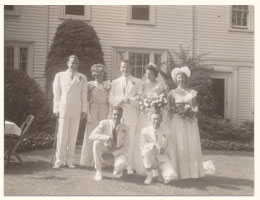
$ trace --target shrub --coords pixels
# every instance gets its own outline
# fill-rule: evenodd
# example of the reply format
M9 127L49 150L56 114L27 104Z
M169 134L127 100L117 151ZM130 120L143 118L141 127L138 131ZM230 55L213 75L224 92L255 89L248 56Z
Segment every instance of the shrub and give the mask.
M214 70L211 66L203 64L204 60L207 55L205 54L191 56L188 49L184 49L181 45L179 51L169 50L168 53L168 57L167 70L164 76L170 88L170 89L177 88L171 77L171 72L174 68L178 67L187 66L190 68L192 74L188 82L188 86L193 89L197 91L198 93L197 99L200 111L209 116L215 114L216 104L212 93L212 89L211 80L209 74Z
M90 71L90 67L94 64L99 63L104 64L103 55L102 49L100 44L99 39L93 27L85 22L78 20L68 20L61 23L58 27L48 54L46 66L46 77L47 79L46 84L46 88L49 94L48 95L51 100L52 98L52 84L54 77L57 72L63 71L67 69L66 59L68 56L73 54L78 56L80 61L80 66L78 70L87 76L88 80L92 79Z
M31 134L33 132L39 133L37 132L43 130L48 131L52 131L52 127L51 111L47 103L47 99L45 95L40 88L38 84L25 73L19 70L15 69L11 69L5 68L5 75L4 86L5 92L4 101L5 111L4 115L6 120L13 121L20 127L27 115L32 114L35 118L30 130Z

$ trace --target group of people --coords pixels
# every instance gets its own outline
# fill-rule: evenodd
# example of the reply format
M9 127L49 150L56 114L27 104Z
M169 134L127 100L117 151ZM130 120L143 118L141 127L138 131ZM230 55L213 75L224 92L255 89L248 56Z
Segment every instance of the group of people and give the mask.
M57 134L56 161L53 168L59 168L64 165L74 169L73 158L78 132L80 119L87 116L87 123L82 146L80 166L95 167L96 171L94 178L97 182L102 180L102 168L112 164L114 168L113 175L117 178L122 177L125 169L128 174L134 173L146 177L144 184L150 184L155 176L160 181L167 183L176 179L198 178L205 176L203 166L198 125L196 115L198 108L196 100L197 92L187 87L187 82L191 74L189 67L174 68L171 73L172 78L178 88L169 91L163 81L158 80L159 71L155 64L151 63L145 66L145 75L142 80L136 78L131 75L131 66L127 60L122 61L120 67L121 77L110 82L104 80L105 74L105 66L101 64L96 64L91 67L91 73L95 80L88 82L86 76L77 72L79 64L79 59L76 55L72 55L67 58L68 70L56 74L53 84L54 103L53 112L60 119Z

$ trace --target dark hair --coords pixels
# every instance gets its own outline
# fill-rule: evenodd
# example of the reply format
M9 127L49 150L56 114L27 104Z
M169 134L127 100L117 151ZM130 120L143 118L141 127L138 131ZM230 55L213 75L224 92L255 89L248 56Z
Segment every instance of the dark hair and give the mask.
M78 56L74 55L71 55L67 57L67 61L69 61L70 58L74 58L77 59L78 62L79 60Z
M114 106L113 105L112 110L116 110L123 114L123 108L119 106Z
M159 70L157 69L156 65L155 65L151 63L150 63L145 66L145 70L149 70L153 72L156 78L158 77Z

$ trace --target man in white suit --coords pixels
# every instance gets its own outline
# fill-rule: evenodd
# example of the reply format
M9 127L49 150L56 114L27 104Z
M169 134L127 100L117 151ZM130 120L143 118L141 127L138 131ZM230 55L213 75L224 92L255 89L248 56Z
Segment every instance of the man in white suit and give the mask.
M177 175L172 166L169 158L166 152L168 142L169 134L169 129L161 127L162 117L161 113L154 111L151 116L152 125L143 129L142 128L140 143L141 154L143 159L144 166L147 172L147 177L144 183L146 184L150 184L153 178L153 174L152 169L159 169L159 177L158 175L159 180L163 179L164 183L168 183L172 180L177 178Z
M121 120L123 113L123 109L120 107L112 107L112 119L102 120L96 128L92 132L89 137L90 140L93 140L93 154L96 172L95 178L94 179L98 181L102 180L102 160L103 162L102 156L104 153L111 154L114 159L114 170L113 175L116 177L122 177L123 171L127 166L127 159L126 154L129 147L129 127L121 122Z
M112 85L109 97L109 101L112 106L121 106L123 109L123 122L130 127L130 145L129 150L127 155L128 159L128 163L127 172L129 174L133 174L133 163L134 147L135 135L138 117L138 103L136 100L138 93L141 81L141 80L138 79L131 76L131 67L128 61L122 61L121 64L120 69L122 76L112 82Z
M79 61L78 57L76 55L72 55L67 58L67 62L68 70L56 74L53 84L53 92L54 96L53 105L53 111L56 116L59 117L59 123L57 137L56 157L56 161L53 168L59 168L64 165L66 165L70 168L76 168L73 164L73 157L75 149L76 141L78 133L80 119L86 117L87 109L87 80L85 76L77 72Z

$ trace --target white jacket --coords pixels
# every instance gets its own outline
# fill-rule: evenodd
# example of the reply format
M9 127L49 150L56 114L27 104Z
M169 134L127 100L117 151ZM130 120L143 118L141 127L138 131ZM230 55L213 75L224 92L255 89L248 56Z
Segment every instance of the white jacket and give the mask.
M72 81L70 80L69 73L71 73L67 70L68 71L61 72L56 74L53 84L53 92L54 96L53 105L53 112L56 113L58 112L60 118L80 118L80 116L81 112L87 112L88 105L87 100L88 89L87 88L87 81L86 77L82 74L76 72Z

